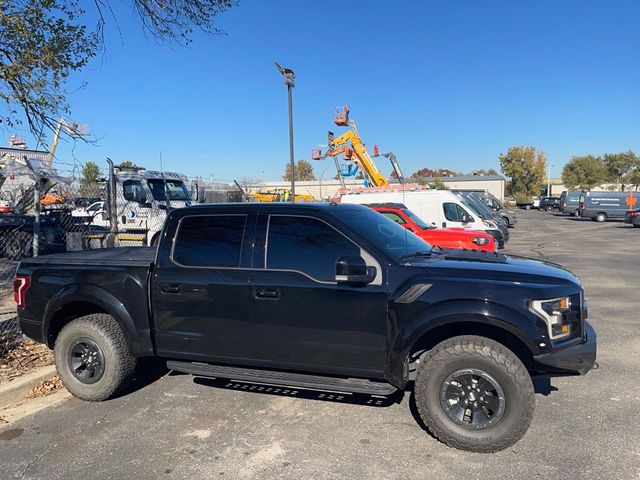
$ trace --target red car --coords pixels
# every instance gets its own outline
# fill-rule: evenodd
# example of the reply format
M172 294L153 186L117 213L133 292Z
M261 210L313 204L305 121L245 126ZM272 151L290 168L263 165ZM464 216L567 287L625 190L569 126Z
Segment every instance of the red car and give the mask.
M494 238L490 235L481 231L463 228L438 228L432 225L426 223L411 211L401 204L373 204L368 206L411 231L430 244L443 248L470 249L481 250L491 252L496 252L496 244Z

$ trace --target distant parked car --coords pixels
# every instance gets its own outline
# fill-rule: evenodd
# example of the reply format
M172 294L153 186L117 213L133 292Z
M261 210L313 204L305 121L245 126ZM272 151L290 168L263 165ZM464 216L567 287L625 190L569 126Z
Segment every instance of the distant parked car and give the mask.
M559 210L561 203L560 197L550 197L546 196L541 198L538 207L541 210L549 211L554 210Z
M486 233L482 231L474 230L467 228L438 228L425 222L402 204L394 203L384 203L380 204L372 204L368 206L412 232L430 244L443 248L466 249L471 249L492 252L496 251L497 245L492 235Z
M640 209L636 209L636 210L627 211L624 218L624 222L627 223L631 224L633 227L640 228Z
M633 210L636 206L640 205L640 192L625 192L592 191L588 192L584 192L580 195L579 210L582 217L592 218L594 221L603 222L609 219L624 219L626 212Z
M486 190L466 189L453 189L454 193L468 192L472 193L486 203L486 205L503 218L504 221L508 227L513 227L517 222L517 216L514 211L504 208L504 204L492 194Z
M581 191L563 191L560 197L560 202L559 211L563 213L569 214L575 216L579 216L579 202Z

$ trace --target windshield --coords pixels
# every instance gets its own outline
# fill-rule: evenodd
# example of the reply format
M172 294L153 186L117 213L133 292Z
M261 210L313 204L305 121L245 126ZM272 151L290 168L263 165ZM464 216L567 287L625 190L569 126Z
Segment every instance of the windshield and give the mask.
M472 200L465 196L463 196L459 199L461 199L462 203L470 209L483 220L487 220L491 218L491 216L488 216L487 213L479 208L479 206L475 204Z
M153 197L156 201L165 201L165 188L169 195L169 200L187 201L192 200L182 180L177 180L149 179L151 180L147 180L148 185L151 190Z
M479 213L483 220L490 220L495 218L495 212L480 198L473 194L469 194L467 197L471 204L476 206L481 213Z
M405 209L404 212L418 227L424 230L432 229L437 228L433 225L430 225L425 222L413 212L409 209Z
M351 228L363 236L370 242L397 260L406 255L418 252L423 252L431 250L431 245L398 224L383 215L372 210L348 210L340 213L339 217Z
M569 193L567 197L569 201L576 201L580 199L580 192L575 192L573 193Z
M504 208L502 204L494 195L490 193L486 193L485 200L487 204L487 205L496 210L500 210Z

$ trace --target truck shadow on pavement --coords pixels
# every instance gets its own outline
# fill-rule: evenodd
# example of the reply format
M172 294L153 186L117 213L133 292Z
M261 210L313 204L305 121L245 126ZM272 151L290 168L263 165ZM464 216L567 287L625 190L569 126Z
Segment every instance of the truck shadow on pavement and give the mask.
M150 357L140 359L132 380L125 388L112 397L112 399L123 397L142 389L150 385L158 380L169 372L166 366L166 360L158 359Z
M364 394L330 392L326 392L293 387L274 386L270 385L215 378L195 377L193 381L197 384L209 387L227 390L243 391L267 395L321 401L377 407L387 407L392 405L401 403L404 396L404 391L398 391L388 396L375 396Z

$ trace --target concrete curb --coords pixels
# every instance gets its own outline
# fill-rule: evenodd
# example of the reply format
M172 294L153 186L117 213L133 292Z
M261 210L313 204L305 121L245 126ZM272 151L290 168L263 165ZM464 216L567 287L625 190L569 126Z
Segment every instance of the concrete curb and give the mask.
M7 408L0 409L0 414L8 423L4 425L0 424L0 430L12 424L21 419L45 409L54 406L71 397L70 393L65 389L61 389L49 395L28 400L23 400Z
M56 373L55 365L49 365L37 369L32 372L18 378L0 386L0 409L17 403L23 400L25 395L35 386L40 383L53 377Z

